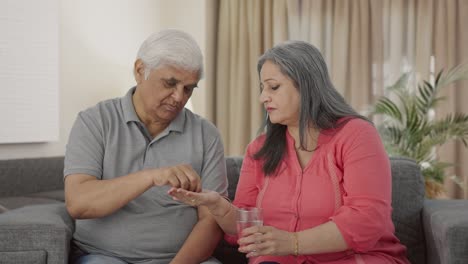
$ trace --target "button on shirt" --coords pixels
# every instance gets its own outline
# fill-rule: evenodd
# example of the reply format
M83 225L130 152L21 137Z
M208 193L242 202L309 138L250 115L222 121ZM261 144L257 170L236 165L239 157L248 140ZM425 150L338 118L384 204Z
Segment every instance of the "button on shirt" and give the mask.
M227 179L223 145L218 131L213 124L186 109L182 110L166 129L153 139L144 125L139 119L134 109L132 96L136 88L134 87L123 97L105 101L79 113L72 129L66 149L64 177L73 174L89 174L103 181L146 169L172 166L182 164L189 164L201 176L202 188L216 191L224 195L227 195ZM77 220L74 238L76 244L86 251L120 257L128 262L141 261L145 263L168 263L175 255L181 247L197 221L197 209L173 200L167 193L169 186L154 186L119 210L112 214L102 218L95 219Z

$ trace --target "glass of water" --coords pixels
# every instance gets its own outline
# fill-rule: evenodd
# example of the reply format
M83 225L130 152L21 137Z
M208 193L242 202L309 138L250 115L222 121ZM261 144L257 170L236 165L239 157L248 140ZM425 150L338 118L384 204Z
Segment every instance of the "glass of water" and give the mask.
M245 208L239 208L237 212L237 230L238 236L240 236L243 230L246 228L253 226L262 226L263 224L263 213L261 208L253 207L249 207Z

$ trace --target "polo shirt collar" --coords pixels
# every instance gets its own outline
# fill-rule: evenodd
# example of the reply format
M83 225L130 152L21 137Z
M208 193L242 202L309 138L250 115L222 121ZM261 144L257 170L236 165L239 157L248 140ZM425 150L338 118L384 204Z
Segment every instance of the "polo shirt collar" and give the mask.
M124 118L126 123L131 122L137 122L142 123L136 113L133 103L132 97L137 87L132 87L122 99L122 106ZM181 111L165 130L168 131L173 131L182 132L185 124L185 118L186 120L185 113L186 109L184 107Z
M130 89L122 99L122 106L124 118L126 123L133 121L137 122L141 122L137 115L133 104L132 97L136 89L136 86Z
M186 111L185 107L184 107L177 116L170 124L167 129L168 131L172 131L183 132L183 130L185 122L186 117L185 112Z

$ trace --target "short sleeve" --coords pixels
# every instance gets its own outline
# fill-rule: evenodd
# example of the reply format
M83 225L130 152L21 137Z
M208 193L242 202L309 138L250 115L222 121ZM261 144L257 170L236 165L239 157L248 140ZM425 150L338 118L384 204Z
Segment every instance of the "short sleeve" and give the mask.
M86 174L102 179L102 168L104 153L104 137L101 123L89 109L79 113L71 130L67 145L66 146L64 173L64 177L65 177L71 174Z
M204 151L203 166L201 172L202 188L210 190L215 191L225 196L227 195L227 189L228 185L226 169L226 164L224 156L224 149L222 141L219 133L215 126L208 122L204 122L203 132L204 138L204 142L207 142Z

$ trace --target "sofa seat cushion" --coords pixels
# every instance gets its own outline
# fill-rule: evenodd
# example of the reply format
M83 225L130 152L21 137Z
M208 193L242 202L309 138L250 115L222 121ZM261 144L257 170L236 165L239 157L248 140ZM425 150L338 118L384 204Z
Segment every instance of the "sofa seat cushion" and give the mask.
M0 263L5 264L15 264L19 263L26 264L38 264L47 263L47 253L43 250L34 250L32 251L26 251L4 252L0 252Z
M1 206L9 210L15 209L18 208L29 205L47 204L56 203L62 203L64 202L55 199L45 198L40 197L22 196L13 196L11 197L1 197L0 200L0 206Z
M63 188L62 190L58 190L42 192L35 193L27 195L28 197L43 198L57 200L63 202L65 201L64 192Z
M425 227L428 250L428 263L468 263L468 234L468 204L466 200L426 200L423 212L423 224Z
M46 259L47 263L67 263L68 256L72 235L74 231L74 221L69 215L63 203L27 206L14 210L10 210L0 215L0 256L5 252L43 251L47 252ZM29 262L17 261L12 263L31 263ZM35 263L43 263L41 262L32 262ZM1 259L0 263L4 263Z

